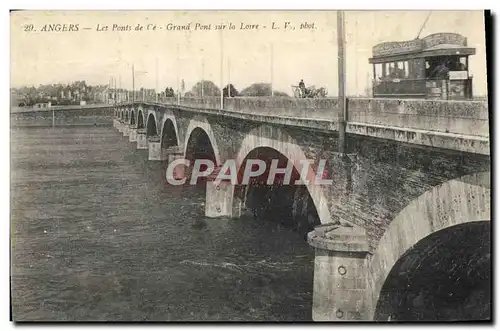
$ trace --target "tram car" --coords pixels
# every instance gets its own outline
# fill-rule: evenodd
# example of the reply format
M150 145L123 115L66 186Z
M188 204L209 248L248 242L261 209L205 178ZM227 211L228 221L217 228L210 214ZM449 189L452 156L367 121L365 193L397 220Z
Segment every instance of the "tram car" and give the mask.
M372 49L372 57L368 62L373 65L373 97L386 98L412 98L454 100L465 100L472 99L472 77L469 73L469 56L475 55L475 48L467 47L467 37L454 33L436 33L421 39L399 42L386 42L375 45Z

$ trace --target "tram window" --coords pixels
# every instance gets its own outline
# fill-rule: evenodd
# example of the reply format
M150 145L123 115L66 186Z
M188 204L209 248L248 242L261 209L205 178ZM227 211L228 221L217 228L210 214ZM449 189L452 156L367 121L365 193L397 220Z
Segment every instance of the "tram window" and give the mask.
M384 65L382 63L378 63L376 64L375 65L375 79L378 80L382 78L383 78L384 75L382 66Z
M410 76L410 66L408 61L404 61L403 63L403 67L402 67L404 71L404 78L409 78Z
M396 73L399 78L408 78L409 76L409 74L408 61L398 61L400 62L396 62Z
M461 70L465 71L468 70L467 65L467 58L465 57L460 57L459 63L460 69Z
M389 77L393 79L399 79L404 78L404 74L403 63L402 61L398 62L394 62L389 64Z
M426 72L426 77L429 78L434 69L435 65L435 61L431 60L426 60L425 68Z

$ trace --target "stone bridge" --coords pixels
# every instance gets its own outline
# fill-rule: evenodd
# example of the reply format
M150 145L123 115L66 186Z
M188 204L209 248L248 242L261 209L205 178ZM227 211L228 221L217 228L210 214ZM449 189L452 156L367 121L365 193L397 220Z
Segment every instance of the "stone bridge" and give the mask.
M148 149L149 160L168 163L180 158L193 160L202 156L212 158L219 170L226 160L236 159L239 172L248 157L267 160L274 157L291 161L314 160L307 171L316 176L320 159L326 160L325 173L333 181L331 185L310 183L277 189L280 194L270 194L258 185L241 185L227 181L207 181L205 211L207 217L237 217L257 206L266 206L285 223L293 225L307 234L307 240L316 250L313 292L313 320L320 321L377 320L412 319L420 311L420 318L437 319L424 309L433 304L451 312L462 308L439 303L439 297L454 295L458 297L459 290L474 285L460 283L460 279L480 279L490 271L489 247L490 193L490 156L488 106L486 102L376 99L347 99L345 153L339 153L338 99L246 98L225 98L223 110L217 97L200 99L182 99L179 105L173 100L160 104L141 102L119 106L114 109L114 126L141 149ZM470 293L457 299L457 306L470 299ZM470 263L475 263L476 277L469 276Z

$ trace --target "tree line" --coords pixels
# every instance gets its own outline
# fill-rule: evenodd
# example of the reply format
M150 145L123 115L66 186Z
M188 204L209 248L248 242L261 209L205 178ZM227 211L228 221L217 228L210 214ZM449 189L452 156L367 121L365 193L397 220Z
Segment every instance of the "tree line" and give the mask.
M11 89L11 104L18 106L33 106L34 104L51 102L54 105L59 105L76 104L82 101L91 101L102 102L102 96L97 97L97 94L105 92L109 94L107 98L111 99L113 95L108 85L98 85L92 86L87 84L86 81L76 81L68 84L48 84L36 86L25 86ZM235 97L239 96L262 97L271 96L271 85L267 83L254 83L240 91L232 84L226 85L223 89L223 93L224 97ZM185 93L183 97L220 96L220 89L214 82L207 80L196 82L191 90ZM166 97L175 97L176 93L172 87L167 87L161 94ZM274 96L288 96L285 92L274 91ZM121 91L128 92L122 88Z
M271 85L267 83L254 83L240 91L237 90L233 84L226 85L223 89L223 96L225 97L232 96L230 97L245 96L260 97L271 96ZM214 96L220 96L220 89L214 82L205 80L197 82L192 88L192 89L184 94L184 97L202 97L202 95L207 97ZM165 97L175 97L176 95L172 87L167 87L164 92ZM288 96L286 93L278 91L274 91L274 96Z
M50 102L53 104L71 104L82 101L89 101L93 99L95 94L96 93L104 91L107 87L107 85L100 85L92 86L87 84L86 81L75 81L68 84L51 84L39 85L38 87L32 86L25 86L11 89L11 97L16 100L19 106L31 106L37 103L45 103Z

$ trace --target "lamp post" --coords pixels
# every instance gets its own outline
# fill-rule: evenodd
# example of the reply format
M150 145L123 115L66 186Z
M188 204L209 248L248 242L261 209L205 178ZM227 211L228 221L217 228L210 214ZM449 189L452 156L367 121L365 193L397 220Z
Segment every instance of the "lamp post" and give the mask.
M119 75L119 80L118 91L120 98L119 96L119 101L120 103L123 102L122 97L121 80L121 75Z
M135 75L134 64L132 64L132 103L135 103Z
M339 113L338 117L339 127L339 152L342 156L345 152L345 138L346 116L346 106L345 83L346 74L345 51L345 26L344 11L337 11L337 30L338 52L338 75L339 97Z
M275 96L274 95L273 83L274 75L273 70L274 72L274 47L273 43L271 43L270 50L270 77L271 85L270 83L271 89L271 97Z
M158 103L158 58L156 58L155 65L156 63L155 70L156 79L155 94L155 102Z
M177 44L177 104L180 105L180 74L179 61L180 63L179 54L179 44Z
M223 109L223 61L224 57L223 46L223 33L221 29L220 38L220 109Z
M201 83L201 96L203 99L204 95L204 76L205 66L203 52L203 48L202 51L202 70L201 74L202 78Z
M230 59L229 56L227 61L228 69L228 82L227 86L228 92L228 96L229 98L231 97L230 84L231 86L230 79L230 72L231 68Z
M145 71L138 71L136 72L134 68L134 65L132 65L133 83L133 88L132 86L133 92L133 102L135 102L135 83L136 75L146 74L149 72ZM143 88L142 95L142 101L144 101L144 90Z

